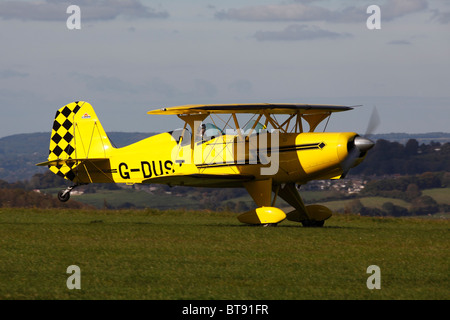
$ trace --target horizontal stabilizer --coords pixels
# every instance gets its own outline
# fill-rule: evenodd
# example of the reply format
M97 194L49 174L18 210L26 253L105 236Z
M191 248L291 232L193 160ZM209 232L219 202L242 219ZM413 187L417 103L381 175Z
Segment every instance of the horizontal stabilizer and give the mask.
M101 162L99 161L109 160L106 158L84 158L80 159L57 159L49 161L36 164L36 166L58 166L67 165L71 166L76 163L78 162L82 163L83 162Z

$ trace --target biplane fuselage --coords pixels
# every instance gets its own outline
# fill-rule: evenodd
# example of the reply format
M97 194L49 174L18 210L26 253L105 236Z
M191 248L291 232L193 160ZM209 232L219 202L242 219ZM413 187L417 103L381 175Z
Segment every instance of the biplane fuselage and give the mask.
M113 147L91 105L85 102L74 102L58 110L54 120L48 161L38 165L46 165L55 173L79 185L88 183L165 184L172 186L217 187L245 187L259 208L245 213L238 217L241 222L252 224L275 224L286 218L308 225L322 225L324 220L330 217L332 212L322 206L305 206L294 186L318 179L337 179L346 174L345 165L354 150L358 151L349 165L354 166L363 160L367 150L373 145L372 141L359 137L355 132L324 133L313 132L319 124L333 113L352 109L344 106L279 105L250 105L186 106L155 110L148 114L174 114L184 121L184 127L175 131L158 134L122 148ZM294 207L294 211L287 214L274 206L278 195ZM247 121L246 128L237 118L243 114L254 114L255 120ZM222 130L215 125L220 121L212 119L214 124L205 125L207 117L216 115L225 126ZM60 200L64 201L71 190L60 193ZM286 117L284 123L276 119L281 115ZM302 128L309 126L307 133Z
M310 180L339 178L342 174L342 169L340 165L347 155L347 142L357 134L350 133L290 133L280 134L280 139L277 151L270 150L269 161L276 157L273 153L278 151L277 163L263 164L257 150L252 160L250 139L240 141L234 136L224 136L207 141L193 151L190 145L182 146L178 151L178 143L170 133L159 134L122 148L111 148L104 155L109 159L103 161L107 165L107 169L100 169L88 164L85 170L79 170L76 182L85 183L93 182L138 184L143 183L163 183L168 185L219 187L242 187L242 180L265 179L271 178L275 184L292 183L303 184ZM262 168L270 169L272 165L277 166L278 170L270 177L261 173ZM240 150L240 145L244 145L246 151L243 159L238 159L236 150ZM202 161L195 162L195 152L199 153L199 157ZM212 176L205 180L199 179L208 175ZM266 139L270 141L270 137L257 137ZM233 176L239 177L236 182ZM218 157L218 153L224 153Z

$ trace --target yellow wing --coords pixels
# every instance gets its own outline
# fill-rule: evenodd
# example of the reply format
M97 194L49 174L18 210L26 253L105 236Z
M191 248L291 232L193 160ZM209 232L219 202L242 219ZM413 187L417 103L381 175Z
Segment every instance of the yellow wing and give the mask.
M346 111L354 108L350 106L335 105L295 104L281 104L259 103L254 104L231 104L209 105L187 105L164 108L149 111L148 114L170 115L191 114L231 113L244 113L261 114L265 113L276 114L285 114L306 113L311 114L328 112L326 113Z

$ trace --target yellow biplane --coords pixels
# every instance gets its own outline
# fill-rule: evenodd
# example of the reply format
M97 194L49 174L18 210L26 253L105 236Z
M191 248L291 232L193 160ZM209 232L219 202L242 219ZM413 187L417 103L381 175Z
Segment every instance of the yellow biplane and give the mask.
M149 115L177 115L184 123L184 127L170 132L158 134L122 148L113 147L92 106L88 102L76 101L57 110L52 129L48 161L36 165L45 166L58 175L71 181L75 184L58 193L59 200L67 202L74 187L91 183L164 184L171 186L213 187L217 188L242 187L248 191L258 208L238 215L238 220L243 223L255 225L275 225L286 219L299 222L304 226L321 226L333 213L322 205L304 205L296 186L306 184L309 180L336 179L345 177L349 170L363 160L367 152L374 145L372 141L353 132L314 132L320 123L330 118L332 113L350 110L354 107L331 105L284 104L187 105L148 111ZM275 207L278 196L295 209L287 213Z

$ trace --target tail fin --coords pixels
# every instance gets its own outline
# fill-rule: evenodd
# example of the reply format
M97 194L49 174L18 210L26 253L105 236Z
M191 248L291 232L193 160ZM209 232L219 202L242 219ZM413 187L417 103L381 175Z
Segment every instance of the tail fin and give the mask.
M93 108L88 102L78 101L69 104L63 107L56 112L51 135L50 142L48 162L39 165L48 165L51 171L69 180L76 181L76 174L75 170L80 160L96 159L95 160L107 158L110 150L113 148Z

